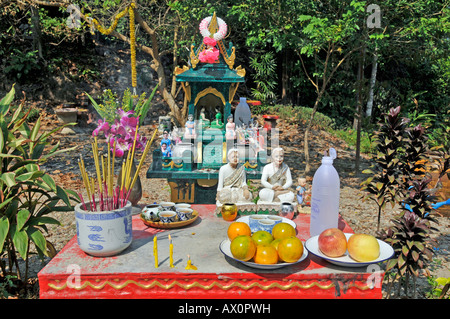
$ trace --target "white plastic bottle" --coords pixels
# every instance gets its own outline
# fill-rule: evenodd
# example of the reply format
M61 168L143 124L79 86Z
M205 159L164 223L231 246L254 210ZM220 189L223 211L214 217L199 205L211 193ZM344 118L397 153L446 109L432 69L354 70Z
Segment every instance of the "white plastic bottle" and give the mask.
M338 227L339 204L340 192L340 182L338 173L333 165L333 161L336 157L336 151L331 148L330 151L330 156L324 156L322 159L322 164L315 173L313 178L311 196L311 209L310 232L311 237L318 235L325 229Z

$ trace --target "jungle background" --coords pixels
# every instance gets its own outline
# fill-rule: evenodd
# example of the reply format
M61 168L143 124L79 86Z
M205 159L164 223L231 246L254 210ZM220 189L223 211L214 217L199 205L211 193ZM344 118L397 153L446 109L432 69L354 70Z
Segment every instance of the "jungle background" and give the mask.
M262 101L262 105L254 108L253 113L277 113L293 121L308 120L308 116L317 111L329 118L333 123L324 125L353 143L362 135L360 148L367 152L370 147L370 136L379 115L398 105L415 123L424 122L430 129L431 144L449 146L448 134L450 60L449 55L449 1L306 1L288 0L284 1L262 0L212 2L200 0L180 1L136 1L136 23L138 94L151 92L155 85L159 85L158 94L166 111L171 113L176 121L183 122L183 92L175 81L173 71L176 66L188 65L190 44L200 44L199 21L214 12L228 23L228 35L225 41L232 42L237 51L235 66L242 65L246 70L246 82L238 88L237 96ZM112 25L114 17L128 5L129 1L110 0L104 1L45 1L33 0L13 1L3 0L0 5L0 70L0 93L7 93L14 82L19 99L23 91L29 101L46 101L41 107L65 103L77 103L84 91L98 98L106 88L121 96L131 85L130 75L129 18L119 19L116 27L108 36L91 29L90 19L95 18L106 28Z
M235 99L241 97L261 101L261 105L252 106L254 115L275 114L280 116L279 126L282 132L282 144L292 155L288 160L298 166L294 173L296 177L306 174L311 182L320 154L314 151L331 145L337 148L341 160L338 169L343 181L342 197L346 207L342 214L355 231L374 232L375 214L360 202L359 185L363 178L361 171L370 166L370 154L374 152L373 135L383 114L400 105L402 115L410 119L410 128L420 124L426 127L429 147L450 150L450 106L449 83L450 76L449 37L450 24L449 1L383 1L249 0L212 2L200 0L170 1L144 1L136 0L137 94L150 93L159 86L145 123L156 124L159 116L170 114L177 125L183 125L186 108L183 91L175 80L174 68L189 65L190 44L199 45L202 40L198 27L202 19L215 13L228 24L228 34L224 43L232 42L236 49L236 65L246 69L245 83L239 86ZM86 92L97 100L110 98L110 93L116 93L118 99L131 87L130 26L128 17L118 19L115 27L107 36L90 26L91 18L97 19L105 29L113 25L114 18L129 5L131 1L109 0L76 1L6 0L0 1L0 97L4 96L14 84L17 102L25 97L26 104L31 106L30 123L44 113L44 128L54 126L57 121L54 110L60 106L86 106ZM67 156L56 162L47 163L46 167L58 182L81 188L76 165ZM89 151L87 140L96 124L96 117L85 117L78 125L85 128L73 136L54 135L65 145L79 144L81 154ZM72 215L58 214L65 227L51 228L47 237L59 251L75 233ZM439 245L435 246L440 259L432 265L444 271L436 276L448 277L448 217L442 217ZM167 199L168 193L164 183L158 183L155 190L143 194L146 200ZM36 262L36 273L43 265ZM149 135L152 128L143 126ZM383 218L384 226L390 218Z

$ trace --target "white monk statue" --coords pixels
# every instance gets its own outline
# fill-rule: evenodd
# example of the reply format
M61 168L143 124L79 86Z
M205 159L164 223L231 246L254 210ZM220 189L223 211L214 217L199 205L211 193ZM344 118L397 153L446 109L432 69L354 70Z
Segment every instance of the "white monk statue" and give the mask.
M261 183L263 187L259 193L260 198L258 203L287 202L291 203L294 202L295 194L289 189L293 183L289 167L284 162L284 150L281 148L275 148L272 152L272 162L264 166L261 178Z
M229 150L227 155L228 163L224 165L220 168L217 189L217 206L227 203L243 204L244 203L248 204L251 200L252 196L247 186L245 168L242 164L238 168L239 158L239 150L234 148Z

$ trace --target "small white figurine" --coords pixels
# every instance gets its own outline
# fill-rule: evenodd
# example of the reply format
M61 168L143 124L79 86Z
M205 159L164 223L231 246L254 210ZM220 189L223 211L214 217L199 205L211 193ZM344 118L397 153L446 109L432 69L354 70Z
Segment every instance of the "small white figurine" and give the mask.
M195 125L195 124L192 113L188 115L188 120L185 125L185 131L184 138L189 139L196 138Z
M234 122L233 121L233 115L230 114L227 119L226 130L226 139L229 140L234 140L236 137L235 126L236 126Z

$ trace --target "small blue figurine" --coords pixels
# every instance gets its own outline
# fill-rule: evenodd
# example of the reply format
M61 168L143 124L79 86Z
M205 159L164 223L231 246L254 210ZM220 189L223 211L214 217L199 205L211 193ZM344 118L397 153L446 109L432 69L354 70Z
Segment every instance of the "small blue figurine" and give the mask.
M172 157L171 149L169 145L168 147L167 144L165 142L161 144L161 148L162 156L165 157Z
M172 143L167 130L164 130L163 133L163 137L160 143L161 147L164 142L169 150L171 147L171 143Z

